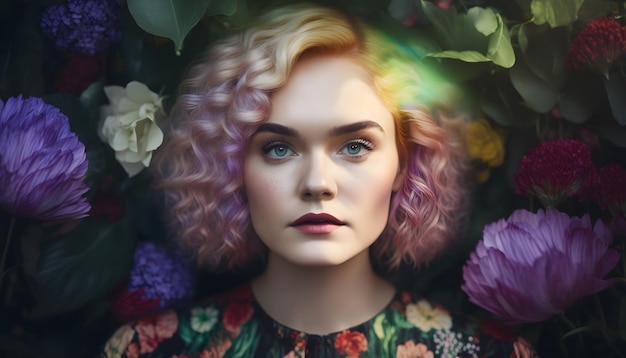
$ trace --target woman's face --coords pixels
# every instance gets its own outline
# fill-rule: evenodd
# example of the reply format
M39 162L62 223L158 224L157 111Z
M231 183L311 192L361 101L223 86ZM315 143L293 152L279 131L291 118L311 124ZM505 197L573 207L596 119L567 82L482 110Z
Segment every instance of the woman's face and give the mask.
M272 254L297 265L338 265L367 250L386 227L392 191L400 187L403 178L400 174L393 119L370 84L369 76L362 67L344 56L315 55L299 60L286 85L273 95L271 116L252 137L246 152L244 168L244 179L253 228Z

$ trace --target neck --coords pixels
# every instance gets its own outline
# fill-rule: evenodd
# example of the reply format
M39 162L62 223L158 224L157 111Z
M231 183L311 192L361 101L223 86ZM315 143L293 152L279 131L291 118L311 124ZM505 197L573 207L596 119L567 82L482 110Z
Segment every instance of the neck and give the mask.
M252 288L257 301L273 319L293 329L312 334L326 334L347 329L371 319L387 305L395 293L393 286L376 274L371 266L369 251L365 251L350 260L339 265L314 267L293 264L269 252L267 271L253 281Z

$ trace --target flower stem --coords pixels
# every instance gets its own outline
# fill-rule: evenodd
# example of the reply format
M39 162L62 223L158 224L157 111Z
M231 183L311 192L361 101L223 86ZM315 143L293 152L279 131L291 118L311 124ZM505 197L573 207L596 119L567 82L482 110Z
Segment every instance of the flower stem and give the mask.
M596 306L596 311L603 327L606 327L607 322L604 313L602 304L599 297L597 293L593 295L593 299Z
M6 260L10 246L11 240L12 235L16 220L16 216L11 216L7 237L5 242L4 249L2 253L2 258L0 262L0 292L2 292L2 285L4 280L5 274L5 268Z
M623 249L622 252L622 259L621 257L622 265L622 272L620 276L625 277L626 277L626 251L625 253ZM625 241L622 237L622 240L620 240L622 244L622 246L626 243L626 239Z
M573 335L576 335L579 346L576 356L579 356L583 349L584 345L583 339L579 333L584 332L582 331L588 330L588 327L577 327L563 314L558 315L568 328L570 332L566 332L561 338L561 340Z

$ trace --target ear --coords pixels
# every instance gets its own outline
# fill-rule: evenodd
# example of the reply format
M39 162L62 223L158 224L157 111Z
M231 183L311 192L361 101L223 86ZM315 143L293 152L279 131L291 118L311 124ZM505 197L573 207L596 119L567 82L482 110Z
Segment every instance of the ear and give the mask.
M395 178L393 183L392 190L394 192L396 192L401 189L406 179L407 173L407 164L405 159L404 161L400 161L398 171Z

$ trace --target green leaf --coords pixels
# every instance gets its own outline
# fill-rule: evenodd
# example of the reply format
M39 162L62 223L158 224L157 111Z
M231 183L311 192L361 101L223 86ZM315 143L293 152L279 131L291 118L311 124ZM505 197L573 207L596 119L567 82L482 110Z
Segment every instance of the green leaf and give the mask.
M427 54L431 57L442 58L452 58L467 62L491 62L505 68L510 68L515 63L515 54L512 47L509 33L500 14L496 13L491 9L476 7L470 8L466 14L457 14L453 8L446 10L441 10L431 3L422 0L422 4L425 15L432 25L436 36L439 40L443 51Z
M225 0L232 2L233 11L228 14L216 14L216 19L221 23L224 28L229 29L236 29L241 28L245 26L249 23L249 18L251 10L247 1L245 0Z
M532 126L536 121L538 114L527 107L520 104L521 100L519 95L513 86L507 74L501 73L491 78L482 79L477 85L480 91L480 100L481 108L488 117L504 127L509 127L522 128Z
M179 55L183 47L183 43L185 38L189 32L199 21L205 13L209 4L210 0L128 0L127 2L130 13L140 27L147 32L157 36L165 37L171 39L175 45L176 53Z
M588 325L586 326L578 327L571 330L562 335L561 340L565 340L566 338L570 336L579 334L583 332L595 330L594 329L592 326Z
M13 335L5 334L0 334L0 356L4 357L19 358L35 358L36 354L29 345L26 344L25 340L17 337Z
M570 122L577 123L583 123L599 112L606 103L606 99L602 77L588 71L570 75L564 87L558 102L561 115Z
M466 15L469 22L474 24L475 29L485 36L489 36L495 32L498 28L500 24L496 15L493 11L484 11L485 9L477 7L473 7L468 10Z
M21 94L27 97L32 96L41 97L45 92L45 81L42 69L44 56L43 41L41 34L40 23L41 14L29 8L24 14L3 14L2 18L10 17L7 22L3 21L2 32L0 39L0 99ZM4 29L9 30L5 34Z
M143 237L149 237L152 241L159 242L157 241L165 242L167 238L166 234L167 230L162 219L163 207L156 199L158 197L153 190L152 179L148 171L144 170L138 174L125 180L122 187L127 203L127 210L133 214L133 223L137 234Z
M565 56L568 50L569 34L565 28L561 27L553 29L546 26L539 26L532 24L528 24L529 36L527 49L522 55L526 63L535 75L542 79L546 83L550 85L553 89L558 90L562 87L567 77L567 73L563 65Z
M602 126L597 128L597 132L601 135L600 136L608 140L617 146L621 148L626 148L626 126L620 126L616 124L612 126Z
M480 52L474 51L453 51L449 50L447 51L442 51L428 54L427 56L435 58L448 58L460 60L466 62L489 62L492 60Z
M505 68L511 68L515 63L515 54L511 42L510 35L508 29L504 23L502 18L498 15L496 18L497 26L494 34L489 36L488 52L487 56L491 58L494 63Z
M232 16L236 12L238 8L237 4L238 0L214 0L210 1L206 10L206 15L209 16L219 15Z
M528 45L528 38L526 32L526 23L521 23L523 24L518 24L513 26L511 29L511 38L515 38L517 39L517 43L522 53L525 53L527 49Z
M104 218L91 218L84 221L68 234L58 238L50 238L50 242L42 248L38 270L32 279L34 296L37 302L29 314L30 318L40 319L75 310L108 292L128 275L132 266L135 243L135 237L129 220L125 218L113 224L108 223Z
M393 18L400 21L408 18L412 13L416 13L417 11L416 1L412 0L391 0L388 6L387 13Z
M558 100L559 93L548 83L543 80L533 72L523 58L518 58L517 64L509 71L512 84L517 91L522 97L526 106L539 113L546 113L552 109Z
M626 103L624 100L624 93L626 93L626 75L618 72L610 73L610 76L604 80L604 83L608 99L611 107L611 111L614 117L620 125L626 125Z
M577 19L579 10L585 0L532 0L530 5L531 11L533 17L532 20L535 24L539 25L547 23L552 27L564 26L568 25Z

